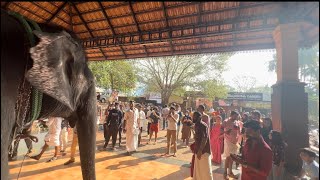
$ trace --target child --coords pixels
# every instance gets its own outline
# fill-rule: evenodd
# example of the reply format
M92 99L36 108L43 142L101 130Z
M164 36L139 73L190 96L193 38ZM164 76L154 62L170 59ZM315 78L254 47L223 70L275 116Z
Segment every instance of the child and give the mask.
M302 178L306 175L308 177L312 179L310 180L318 180L319 178L319 165L315 160L315 159L317 156L317 154L308 148L303 148L300 153L300 157L303 161L303 164L302 169L297 179Z

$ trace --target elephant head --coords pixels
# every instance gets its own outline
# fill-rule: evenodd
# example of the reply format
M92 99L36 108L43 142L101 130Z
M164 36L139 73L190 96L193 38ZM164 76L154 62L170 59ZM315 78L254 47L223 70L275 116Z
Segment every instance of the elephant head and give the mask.
M94 77L88 67L84 51L80 43L75 40L71 35L64 31L60 33L49 33L34 31L34 33L40 40L38 44L30 49L31 56L33 60L33 66L26 74L27 80L36 88L47 95L47 101L43 100L42 112L48 110L46 115L63 117L68 120L73 127L77 123L81 164L83 179L95 179L95 145L96 139L95 135L96 117L96 102ZM54 101L54 106L48 104L48 98L52 101Z

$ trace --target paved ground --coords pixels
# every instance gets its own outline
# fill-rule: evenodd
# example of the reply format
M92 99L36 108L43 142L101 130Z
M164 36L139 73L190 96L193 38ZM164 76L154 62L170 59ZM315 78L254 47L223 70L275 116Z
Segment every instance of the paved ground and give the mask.
M155 146L154 144L147 145L147 133L143 131L142 145L137 152L131 156L125 156L125 136L123 135L123 139L122 146L116 151L112 151L108 148L107 151L96 151L96 169L97 179L147 179L154 180L159 179L163 180L180 179L190 179L190 162L192 155L189 147L182 145L182 141L178 139L178 150L177 157L164 157L161 155L165 153L166 141L165 135L166 131L160 131L158 142ZM51 163L45 163L53 154L53 148L52 148L46 152L45 152L41 160L37 161L27 158L24 160L19 179L81 179L81 174L79 153L76 154L76 163L68 166L63 165L68 159L70 148L67 149L67 155ZM24 142L22 141L19 146L19 156L17 161L9 162L11 179L17 179L22 161L24 159L23 154L26 153L26 147ZM43 138L45 134L42 133L38 135L40 143L34 144L34 154L37 154L44 143ZM219 166L213 166L214 179L222 179L222 175L223 169ZM101 130L97 134L97 150L103 145L103 134ZM71 143L71 135L69 141L69 147ZM233 171L237 174L240 172L235 170Z

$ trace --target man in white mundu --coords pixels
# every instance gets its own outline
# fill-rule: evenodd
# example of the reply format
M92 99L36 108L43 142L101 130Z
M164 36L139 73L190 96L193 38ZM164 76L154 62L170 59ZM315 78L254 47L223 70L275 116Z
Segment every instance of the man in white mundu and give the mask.
M134 101L130 101L129 104L130 108L126 113L125 111L124 122L124 133L126 133L126 148L129 156L131 153L136 151L138 146L138 141L139 129L140 123L138 118L139 116L138 108L137 110L134 106Z

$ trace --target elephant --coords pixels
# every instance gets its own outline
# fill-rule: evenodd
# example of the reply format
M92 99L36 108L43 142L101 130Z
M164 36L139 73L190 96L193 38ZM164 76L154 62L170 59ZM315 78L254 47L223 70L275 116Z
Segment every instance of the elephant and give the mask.
M8 163L8 152L9 146L13 139L10 135L15 124L21 124L23 119L16 118L15 108L19 93L19 88L22 82L28 83L43 93L42 106L38 119L50 117L62 117L69 121L71 127L77 126L82 175L84 180L93 180L96 178L95 173L95 151L96 135L95 131L96 121L96 95L94 77L88 66L86 57L82 45L73 34L53 25L39 24L42 31L32 31L36 36L36 47L31 47L24 26L14 17L8 14L9 13L1 9L1 179L8 179L9 174Z

